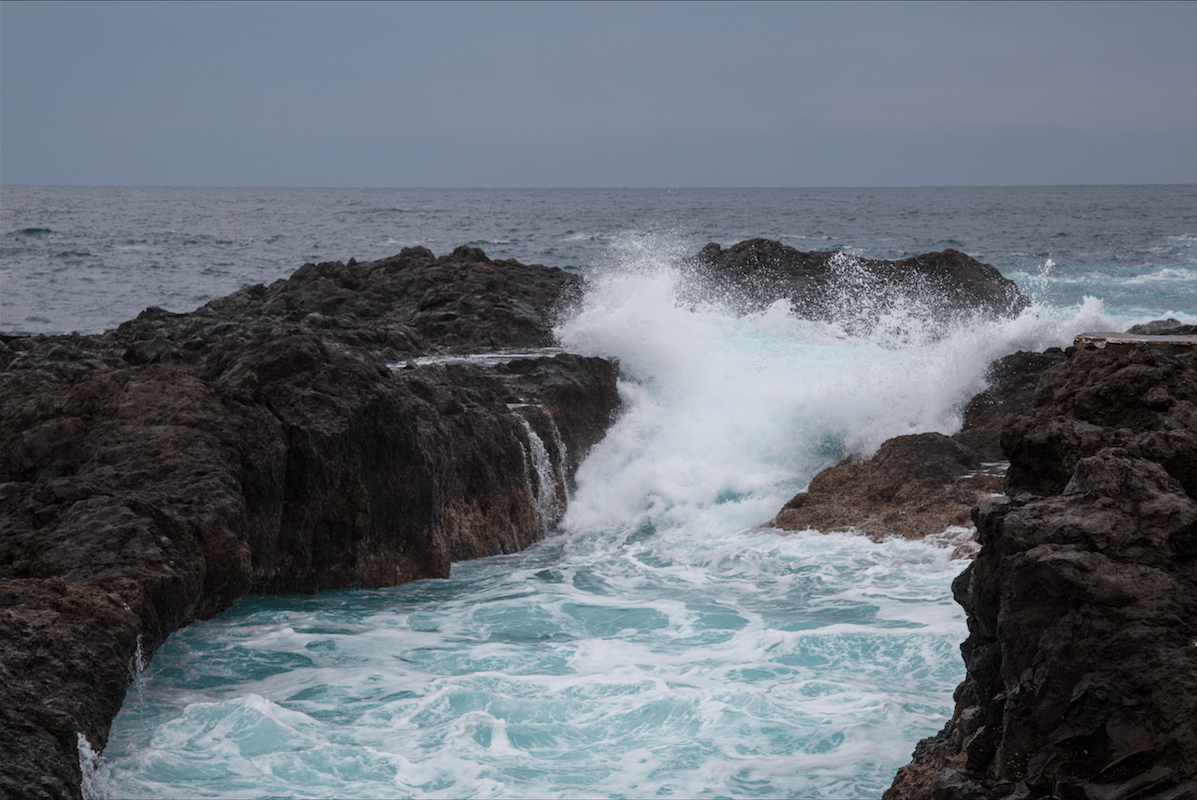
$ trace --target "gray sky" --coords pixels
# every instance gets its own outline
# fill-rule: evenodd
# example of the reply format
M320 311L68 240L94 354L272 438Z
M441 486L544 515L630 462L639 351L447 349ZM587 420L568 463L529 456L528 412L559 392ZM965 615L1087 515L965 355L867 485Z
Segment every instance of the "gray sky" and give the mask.
M879 186L1197 182L1197 3L583 3L1 3L0 8L0 182L11 184L287 186L585 187L590 186Z

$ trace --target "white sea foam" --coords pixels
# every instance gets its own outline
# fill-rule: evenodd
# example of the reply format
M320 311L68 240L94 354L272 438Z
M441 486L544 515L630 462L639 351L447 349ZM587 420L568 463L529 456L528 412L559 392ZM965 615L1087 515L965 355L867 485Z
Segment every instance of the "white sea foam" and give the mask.
M1191 267L1167 267L1165 268L1156 268L1142 274L1125 279L1122 283L1132 286L1143 284L1160 283L1179 283L1191 285L1197 281L1197 268Z
M115 726L104 791L114 797L213 791L223 796L302 793L307 796L574 796L624 795L869 797L880 793L917 738L941 726L961 667L956 649L964 626L945 584L959 567L944 551L914 541L881 547L859 537L746 531L709 539L659 536L631 542L598 534L605 548L564 537L514 556L459 565L444 590L414 585L387 591L346 593L319 608L283 610L266 601L221 624L198 626L175 637L171 660L208 699L159 713L149 737Z
M249 600L216 623L202 623L173 636L147 671L143 698L131 695L112 732L99 793L122 797L162 794L479 797L702 796L878 797L918 740L942 727L963 671L958 649L966 628L948 585L964 564L934 542L874 541L848 534L780 533L760 527L821 467L851 452L868 453L890 436L924 430L955 431L963 403L983 386L989 361L1012 350L1069 344L1077 331L1106 324L1101 301L1089 299L1064 313L1033 306L1015 320L926 325L915 302L857 336L843 325L798 319L784 302L742 317L715 303L685 303L672 244L637 235L621 245L616 262L594 278L579 312L557 330L567 349L620 358L623 415L585 461L560 534L518 554L455 565L448 582L420 582L388 590L334 593L312 601ZM551 465L530 436L529 475L542 495Z
M865 335L850 336L843 325L799 319L782 300L756 315L739 316L713 302L696 307L680 301L684 278L666 254L654 259L643 254L596 278L580 311L557 330L565 348L619 359L625 380L620 386L625 413L580 469L578 491L565 520L571 531L609 526L682 525L712 536L720 530L763 523L820 468L850 453L870 454L888 437L922 431L956 432L964 403L984 387L987 367L994 358L1016 350L1069 345L1075 333L1110 323L1100 301L1088 297L1080 307L1061 316L1034 305L1013 320L973 319L931 325L918 300L891 308ZM853 314L871 307L857 293L852 299Z

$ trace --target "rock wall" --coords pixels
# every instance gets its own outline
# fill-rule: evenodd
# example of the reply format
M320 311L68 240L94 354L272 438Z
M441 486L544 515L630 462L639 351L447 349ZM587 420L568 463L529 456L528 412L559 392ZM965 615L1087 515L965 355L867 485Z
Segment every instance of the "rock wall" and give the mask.
M377 587L447 575L453 561L519 550L540 538L560 516L576 464L604 432L617 410L616 365L606 360L542 351L478 361L463 353L550 345L553 316L580 288L580 279L555 269L489 260L479 249L463 248L440 258L416 247L372 264L307 264L286 281L250 287L186 315L151 309L115 330L95 336L5 338L0 349L0 749L0 796L79 797L81 736L98 753L130 684L138 655L146 660L174 629L224 610L246 593L310 592L345 586Z
M1034 395L1035 408L1006 426L1000 441L1010 460L1005 497L983 503L972 513L982 550L952 586L956 597L968 613L969 637L962 647L968 677L957 690L955 715L937 736L919 743L911 764L900 770L886 800L1044 797L1112 800L1197 798L1197 479L1197 348L1142 343L1077 350L1042 375Z

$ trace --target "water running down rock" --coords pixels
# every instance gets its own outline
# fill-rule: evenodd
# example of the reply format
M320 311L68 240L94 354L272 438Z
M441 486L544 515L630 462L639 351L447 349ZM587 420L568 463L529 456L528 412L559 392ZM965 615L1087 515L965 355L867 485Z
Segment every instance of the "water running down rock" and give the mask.
M305 531L332 533L337 520L351 520L353 529L371 531L376 519L384 527L404 515L424 513L426 496L411 507L363 520L356 516L363 504L375 508L368 482L352 478L352 470L338 465L360 446L380 460L394 443L369 426L347 438L342 414L355 418L389 411L395 381L411 390L418 424L445 431L446 438L429 442L427 450L452 449L462 436L474 436L478 430L525 430L525 442L515 433L514 447L474 459L465 471L460 466L461 450L431 471L446 477L450 491L464 487L471 498L480 481L497 480L501 492L511 491L539 509L538 489L531 486L529 464L535 450L524 423L532 427L545 450L557 450L554 471L584 453L586 441L596 441L618 400L611 389L605 400L594 401L595 387L614 386L614 369L604 360L556 355L563 372L546 368L544 359L519 359L482 370L460 362L419 364L417 359L433 351L466 353L478 347L531 347L543 345L556 305L577 279L508 262L489 262L482 253L461 249L439 260L418 247L395 258L366 265L308 264L288 282L244 290L189 316L150 311L121 331L99 337L63 337L39 342L13 341L8 356L21 362L13 372L43 373L44 385L96 388L114 394L124 389L111 376L96 384L100 372L139 369L124 386L133 386L122 423L132 432L144 421L158 439L149 442L168 458L140 465L136 481L144 481L163 465L172 468L169 443L188 453L229 452L251 465L278 463L278 453L255 454L255 448L269 450L270 425L285 426L283 468L261 470L240 484L247 497L265 497L279 485L294 487L290 499L316 497L311 507L272 507L254 512L271 520L289 520L293 540L266 547L249 559L250 591L309 590L325 586L325 551L313 549ZM245 578L222 579L213 565L244 564L244 558L219 528L242 525L234 473L232 483L217 471L173 499L168 490L117 512L135 521L139 513L169 534L176 526L179 541L199 530L206 565L188 579L206 591L216 586L217 596L154 621L152 628L131 612L152 604L144 596L105 624L118 632L109 640L92 635L100 652L86 647L84 626L70 634L84 645L65 666L77 697L98 687L109 697L108 706L93 709L54 699L54 692L17 696L5 708L35 708L34 720L50 733L68 763L78 740L67 742L74 727L87 729L93 743L101 744L113 690L128 683L127 663L134 657L137 625L147 628L151 653L163 631L191 615L208 614L242 589ZM22 407L19 432L28 421L43 422L36 435L10 449L23 471L5 485L6 543L11 529L16 547L6 547L4 563L22 569L5 587L29 593L14 598L11 608L23 601L37 619L68 623L81 612L68 601L81 598L99 608L124 602L132 589L149 596L155 591L110 581L106 573L84 582L41 576L50 560L28 544L58 524L56 503L69 503L71 513L91 509L96 495L115 494L107 484L95 491L96 476L78 468L102 460L96 453L113 451L110 441L92 441L93 427L112 409L97 401L59 426L59 410ZM449 532L439 538L440 556L423 556L428 575L447 560L503 551L504 544L451 533L492 518L495 508L455 510L452 500L438 502L434 493L432 506L446 508ZM492 283L508 270L526 269L555 290L541 293L549 302L508 302L505 287ZM14 673L33 673L46 652L62 652L56 645L26 656L11 644L54 635L28 627L27 617L11 638L6 632L5 666L15 665ZM204 430L207 414L240 406L266 410L230 433ZM189 397L179 408L191 422L180 426L154 405L161 392ZM350 536L357 565L338 574L336 558L331 565L334 580L343 580L349 569L380 569L360 555L371 543ZM539 526L535 516L512 511L512 548L527 544L519 532ZM44 774L25 784L73 794L69 762L59 784ZM201 505L232 496L233 500L213 507L233 520L195 521ZM384 303L374 303L374 293L385 293L389 274L410 281ZM362 584L405 579L402 572L386 575L386 566ZM362 402L354 389L377 381L385 388L366 393L374 404ZM367 325L344 324L346 307L371 320ZM177 553L165 551L151 559L161 573ZM124 540L149 552L134 523ZM551 407L552 417L538 421L529 408ZM110 665L98 679L89 674L93 662ZM346 503L344 488L367 486ZM553 446L555 424L567 452ZM382 462L360 465L367 471L392 467ZM116 471L109 462L99 476L108 481ZM292 282L311 284L311 292L298 291ZM35 731L31 741L52 744ZM471 325L471 314L479 315L485 324ZM449 292L440 287L456 282L461 284ZM192 476L180 465L175 475ZM411 362L412 370L391 368ZM48 696L42 712L36 703ZM573 425L561 422L572 413ZM425 268L433 277L419 278ZM329 447L336 457L322 456Z
M614 363L557 352L485 363L456 362L392 369L391 364L427 354L548 345L555 314L581 280L555 269L489 260L480 250L463 248L438 259L420 247L371 264L310 264L269 287L254 286L183 315L152 309L105 335L7 339L2 350L0 516L0 636L2 793L13 796L79 797L79 736L99 752L123 699L137 654L152 654L173 630L224 610L245 593L312 592L344 586L379 587L446 575L454 561L520 550L543 536L564 510L544 495L565 496L580 459L602 435L619 406Z

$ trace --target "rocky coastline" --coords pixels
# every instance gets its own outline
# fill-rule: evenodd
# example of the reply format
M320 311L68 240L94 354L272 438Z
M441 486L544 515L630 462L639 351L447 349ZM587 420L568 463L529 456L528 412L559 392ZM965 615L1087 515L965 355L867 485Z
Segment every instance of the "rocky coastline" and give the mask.
M1197 338L1193 329L1165 322L1128 333L1079 336L1076 346L1038 375L1031 408L1022 408L1002 425L1000 444L1009 461L1003 495L983 500L971 511L980 552L953 584L954 596L967 612L970 635L961 648L968 674L955 693L956 711L941 733L918 744L911 763L900 770L885 800L947 800L1049 798L1098 800L1170 799L1197 797L1197 564Z
M603 434L619 408L616 363L554 351L551 324L580 290L581 279L558 269L488 259L480 249L463 247L439 258L419 247L377 262L308 264L272 286L252 286L184 315L152 308L112 331L93 336L5 337L0 348L0 748L0 797L81 797L80 749L100 752L140 660L147 660L172 631L216 614L246 594L311 592L347 586L371 588L448 575L452 562L522 549L542 537L560 517L578 462Z
M100 751L136 669L175 629L218 613L246 594L310 592L346 586L378 587L445 575L454 561L519 550L542 538L561 516L577 465L618 413L617 363L553 350L552 326L583 291L581 278L557 269L491 259L475 247L440 256L418 247L376 262L306 264L286 280L246 288L185 315L152 308L103 335L0 338L0 753L0 796L81 797L80 748ZM850 459L822 473L778 514L776 526L917 536L975 523L980 552L953 587L969 616L970 639L962 646L968 671L952 720L938 736L921 742L886 798L1185 797L1197 784L1197 740L1188 721L1197 715L1197 466L1197 349L1140 342L1013 354L992 364L989 388L970 403L957 435L921 434L890 440L869 460ZM927 316L1016 314L1027 302L996 270L953 250L895 262L851 260L754 239L725 249L713 243L682 264L694 276L692 302L716 295L752 312L784 299L801 313L860 331L897 302Z
M956 710L942 732L921 742L884 796L888 800L1094 800L1179 799L1197 795L1197 588L1197 327L1162 320L1121 333L1081 334L1069 349L1014 353L991 364L988 389L968 403L961 431L950 437L930 432L890 439L870 458L851 457L819 474L782 509L772 524L781 529L852 530L879 540L891 536L926 538L956 527L955 556L974 559L953 584L954 598L966 609L970 636L961 646L968 674L955 693Z

